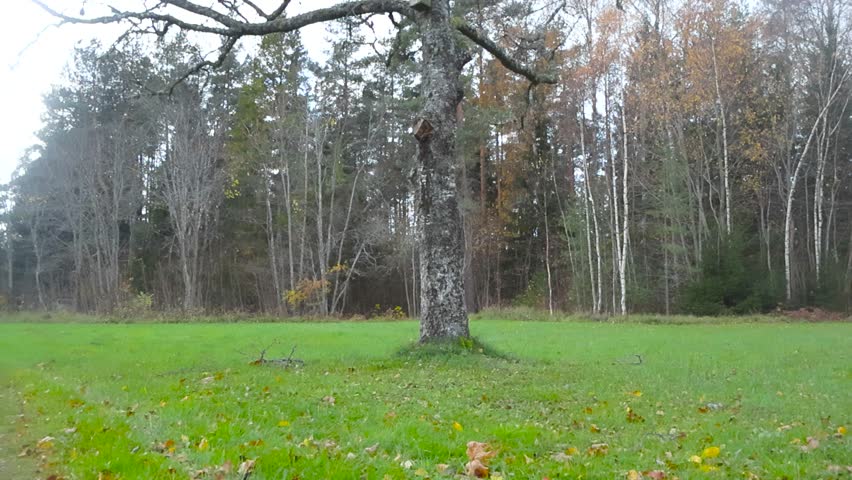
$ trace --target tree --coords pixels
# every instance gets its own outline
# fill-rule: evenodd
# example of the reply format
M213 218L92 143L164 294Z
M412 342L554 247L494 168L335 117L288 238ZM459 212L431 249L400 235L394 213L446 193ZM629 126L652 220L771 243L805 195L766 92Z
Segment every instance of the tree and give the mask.
M141 29L148 27L162 36L170 28L213 34L225 38L216 61L203 60L187 71L179 80L206 68L220 66L242 37L291 32L311 24L360 15L401 14L416 24L420 31L422 47L421 79L424 104L413 129L418 146L418 202L421 296L421 342L470 336L464 297L463 272L464 254L461 219L457 201L456 185L455 138L457 123L456 111L463 94L460 77L463 68L471 57L464 43L459 40L457 32L491 53L508 68L535 83L556 81L524 66L473 26L453 14L450 0L413 1L410 6L400 0L356 0L289 17L284 14L290 2L284 1L270 13L247 1L223 3L224 11L187 0L164 0L151 9L140 11L115 11L110 15L92 18L66 16L39 0L33 1L64 23L89 24L106 24L129 22ZM249 10L262 20L255 22L245 20ZM202 16L204 23L192 20Z

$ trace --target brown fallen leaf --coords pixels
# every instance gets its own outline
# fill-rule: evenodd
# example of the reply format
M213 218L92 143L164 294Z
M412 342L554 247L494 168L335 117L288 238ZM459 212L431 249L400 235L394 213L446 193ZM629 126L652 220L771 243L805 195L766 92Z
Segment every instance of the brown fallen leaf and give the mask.
M478 460L487 465L488 460L496 455L496 452L490 450L490 446L486 443L474 441L467 442L467 448L466 453L469 460Z
M449 469L449 465L447 464L437 464L436 467L437 472L441 474L443 474Z
M465 469L466 473L469 477L480 478L488 478L489 474L489 468L485 465L479 460L474 459L469 462L465 465Z

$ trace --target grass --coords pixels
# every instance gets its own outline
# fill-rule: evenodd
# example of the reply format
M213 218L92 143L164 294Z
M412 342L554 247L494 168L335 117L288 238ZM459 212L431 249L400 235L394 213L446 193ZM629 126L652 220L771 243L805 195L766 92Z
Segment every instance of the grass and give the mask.
M471 330L482 343L428 353L408 347L417 338L416 322L216 324L79 324L0 323L0 478L47 478L53 474L67 479L242 478L236 471L244 460L257 460L250 479L454 478L463 471L467 441L486 441L499 452L490 464L493 479L624 478L632 471L662 470L671 478L833 478L834 466L852 465L850 437L839 433L852 424L852 323L754 323L666 325L486 320L477 316ZM305 367L294 369L248 365L273 340L280 341L266 356L287 357L293 344Z

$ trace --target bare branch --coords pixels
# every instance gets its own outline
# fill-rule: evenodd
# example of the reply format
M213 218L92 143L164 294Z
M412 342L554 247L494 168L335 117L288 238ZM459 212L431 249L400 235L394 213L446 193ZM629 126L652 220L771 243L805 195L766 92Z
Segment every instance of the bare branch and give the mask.
M200 61L171 83L167 91L170 96L176 87L186 79L200 72L206 68L210 68L215 69L221 66L235 46L240 37L229 37L223 44L219 51L220 52L215 61L204 60Z
M457 20L454 25L458 31L475 43L487 51L496 58L508 69L513 72L523 76L534 84L555 84L557 81L555 75L534 71L510 56L507 52L494 42L488 38L481 32L471 25L461 20Z
M163 23L167 29L172 24L184 30L215 34L227 37L259 36L274 33L292 32L308 25L336 20L359 15L383 13L399 13L409 16L414 14L403 0L355 0L289 17L280 17L289 2L285 1L276 11L266 17L268 21L258 22L250 22L242 21L212 9L187 0L163 0L154 7L139 11L125 11L115 10L113 15L104 16L87 19L63 14L47 5L43 0L31 0L38 6L64 23L79 24L100 24L117 23L132 19ZM217 22L220 26L215 26L189 22L173 15L161 13L162 8L169 5L179 9Z
M137 20L147 20L153 22L160 22L164 24L163 31L171 25L177 26L183 29L193 31L205 33L212 33L225 36L229 35L228 29L207 26L195 23L187 22L171 15L156 13L156 7L138 12L127 12L115 10L113 15L89 18L76 17L63 14L47 5L41 0L31 0L38 6L54 17L58 19L64 24L105 24L120 23L124 21Z

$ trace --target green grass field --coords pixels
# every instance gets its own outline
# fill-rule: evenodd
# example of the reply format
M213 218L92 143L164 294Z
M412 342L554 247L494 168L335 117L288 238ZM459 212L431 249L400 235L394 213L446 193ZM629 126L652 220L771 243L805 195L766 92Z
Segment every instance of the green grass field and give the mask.
M131 479L178 478L245 478L238 470L254 460L250 479L458 478L465 470L467 441L486 441L497 453L489 464L493 479L623 478L714 478L789 479L842 478L852 461L852 444L845 428L852 428L852 324L764 323L666 325L478 320L472 322L473 335L510 358L483 356L474 348L466 354L431 356L395 353L417 338L416 322L236 324L72 324L0 323L0 478ZM250 365L262 348L275 341L267 356L287 357L293 344L305 367L294 369Z

